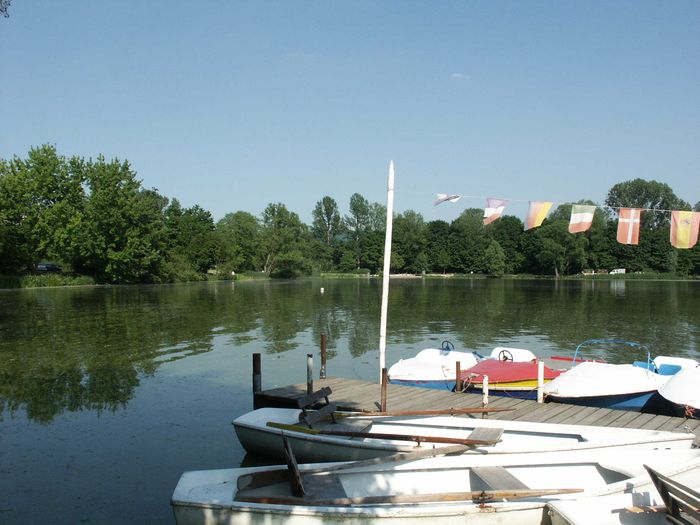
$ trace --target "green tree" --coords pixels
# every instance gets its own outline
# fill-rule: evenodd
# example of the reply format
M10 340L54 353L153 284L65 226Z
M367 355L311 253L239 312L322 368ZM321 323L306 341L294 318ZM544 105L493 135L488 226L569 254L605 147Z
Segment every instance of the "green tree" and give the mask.
M616 184L609 192L605 204L615 209L622 207L644 208L641 218L639 246L616 245L612 249L620 266L633 271L657 271L662 272L680 270L687 267L684 262L679 268L677 257L673 255L668 239L670 219L670 210L690 209L690 204L679 198L667 184L639 179Z
M10 162L3 161L0 165L0 221L3 225L2 231L3 239L0 243L1 266L4 271L16 272L32 268L40 259L47 258L57 259L63 262L71 262L74 236L82 227L82 211L85 199L81 161L75 158L68 160L57 154L55 147L45 145L30 150L26 161L16 157Z
M360 269L362 262L361 245L370 230L369 202L359 193L355 193L350 197L349 211L349 215L345 215L344 222L348 237L346 252L349 252L354 258L356 268Z
M595 211L592 224L589 230L583 234L588 240L587 259L587 267L595 270L600 269L610 269L619 267L613 255L613 245L615 238L610 236L610 220L608 214L602 209L598 207ZM586 202L580 201L579 204L591 204L590 200Z
M282 203L268 205L262 214L261 245L261 253L263 257L263 271L268 275L272 275L279 271L288 277L290 273L301 273L308 269L309 265L303 256L308 245L308 228L300 220L297 214L288 210Z
M15 273L31 267L36 254L36 246L33 246L32 237L33 225L35 221L31 214L32 203L28 177L22 168L21 160L15 158L12 162L2 161L0 165L0 271L7 273Z
M672 189L667 184L654 181L647 181L640 178L616 184L609 190L605 204L615 210L621 207L642 208L649 210L668 210L689 209L691 205L676 196ZM642 228L652 228L660 226L669 222L670 215L668 211L647 211L642 214L641 220Z
M506 267L506 255L504 251L496 240L491 240L484 253L484 266L488 275L492 277L501 277L504 275Z
M0 13L3 17L8 18L9 16L9 7L11 3L12 0L0 0Z
M456 269L465 273L478 273L483 271L484 252L487 245L487 239L484 233L483 218L483 210L471 208L466 210L456 219L451 223L451 230L452 260Z
M421 273L428 270L426 227L422 215L412 210L408 210L401 214L395 217L393 221L393 248L400 257L403 262L402 266L397 267L397 271L407 271L413 273Z
M555 210L547 220L538 228L526 231L521 239L521 243L528 271L539 274L554 274L556 278L563 274L571 274L580 272L587 264L587 253L588 241L585 235L575 235L568 232L568 219L563 218L570 212L570 205L562 205Z
M504 251L505 257L505 264L504 273L513 274L519 272L524 262L524 257L520 249L521 245L521 239L524 233L524 226L522 221L514 216L507 215L484 227L485 233L491 239L497 242L500 248Z
M383 253L386 209L377 203L371 204L359 193L355 193L350 197L349 215L344 216L344 223L346 234L346 241L341 249L342 253L341 258L344 262L343 266L347 266L347 262L350 257L354 258L355 269L366 268L373 272L381 266L382 256L377 253Z
M261 229L258 219L248 212L240 211L227 214L215 225L221 240L222 250L222 262L229 271L251 271L260 268L259 259Z
M372 273L377 274L383 267L385 231L369 231L362 236L358 246L358 250L360 265L358 268L366 268Z
M312 213L313 220L311 230L315 238L329 247L334 245L338 237L342 232L342 220L337 203L334 199L328 196L324 196L321 200L317 202Z
M376 202L369 205L368 216L368 227L370 231L381 232L385 231L386 227L387 211L386 206Z
M184 209L175 198L165 211L165 215L170 243L169 249L172 257L176 254L182 257L192 272L203 274L221 260L221 247L220 238L215 233L215 227L213 219L209 211L205 210L198 205Z
M450 225L445 221L437 220L429 222L426 227L428 263L431 271L440 271L445 274L446 269L451 268L450 245Z
M339 246L343 233L343 221L338 208L337 202L330 197L325 196L322 200L318 201L312 213L313 220L311 230L315 241L315 245L312 251L317 264L320 268L326 270L331 269L336 261L340 259L340 253Z
M76 252L74 265L79 272L93 275L98 282L121 283L154 282L160 279L163 250L166 244L166 237L162 211L163 200L158 198L155 191L144 191L127 161L121 162L117 159L107 162L100 155L96 161L88 161L83 165L88 193L83 227L76 234Z

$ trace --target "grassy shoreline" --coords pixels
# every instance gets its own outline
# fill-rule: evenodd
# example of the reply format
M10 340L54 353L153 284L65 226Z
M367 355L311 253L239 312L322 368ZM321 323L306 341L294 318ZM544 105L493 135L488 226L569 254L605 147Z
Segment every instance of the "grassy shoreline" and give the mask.
M47 275L0 276L0 289L22 289L73 286L104 286L88 276L59 274ZM586 281L620 281L635 280L658 281L700 281L700 276L693 275L685 276L663 273L629 273L615 275L605 274L560 276L559 280ZM461 274L448 273L444 274L427 274L423 275L403 274L392 274L391 279L485 279L490 277L484 274ZM380 276L367 273L357 273L323 272L307 278L335 280L376 278ZM505 280L556 280L555 276L549 275L519 274L510 274L499 278ZM234 280L242 281L261 280L271 280L265 274L259 273L235 274ZM212 282L230 280L209 276L207 280ZM175 283L159 283L171 285Z

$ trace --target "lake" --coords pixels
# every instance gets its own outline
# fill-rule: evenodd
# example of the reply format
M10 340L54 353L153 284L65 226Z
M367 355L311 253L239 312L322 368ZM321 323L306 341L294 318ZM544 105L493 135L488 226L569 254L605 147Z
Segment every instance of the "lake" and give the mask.
M59 524L174 523L168 500L183 470L226 468L250 461L236 440L230 420L252 408L251 355L262 352L263 388L306 382L306 354L313 352L318 378L320 336L328 334L328 376L377 380L381 281L361 279L198 283L167 286L138 286L0 290L0 523L29 524L48 522ZM700 358L700 282L636 281L615 280L583 281L460 279L392 279L387 336L387 365L449 339L457 349L487 352L499 345L527 348L540 355L570 355L582 340L616 338L642 343L651 353ZM583 351L616 363L646 358L646 350L617 345L600 345Z

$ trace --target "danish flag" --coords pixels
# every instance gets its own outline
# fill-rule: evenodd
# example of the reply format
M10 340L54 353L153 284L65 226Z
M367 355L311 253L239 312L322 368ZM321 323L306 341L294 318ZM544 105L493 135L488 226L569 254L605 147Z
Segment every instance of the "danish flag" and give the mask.
M617 240L619 243L631 245L637 245L639 241L640 223L640 218L642 209L624 208L620 208L617 235Z

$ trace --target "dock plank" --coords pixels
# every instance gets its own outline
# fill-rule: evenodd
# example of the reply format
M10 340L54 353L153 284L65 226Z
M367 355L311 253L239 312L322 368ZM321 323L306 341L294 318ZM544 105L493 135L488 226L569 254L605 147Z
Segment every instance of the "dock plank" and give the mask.
M494 408L510 408L510 411L470 415L466 417L568 424L574 424L610 427L639 428L683 432L693 432L697 436L696 443L700 443L700 420L689 420L683 418L600 408L578 406L552 402L541 404L536 401L490 395L488 406ZM482 393L459 393L389 384L387 392L389 410L419 410L482 407ZM314 381L314 391L327 386L333 390L330 398L337 406L356 410L378 410L381 393L380 384L361 380L332 377ZM279 386L254 394L254 407L266 406L289 407L296 406L296 400L307 395L306 383L295 385Z

